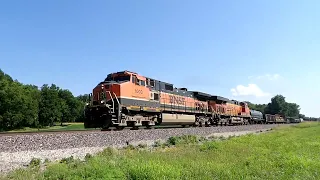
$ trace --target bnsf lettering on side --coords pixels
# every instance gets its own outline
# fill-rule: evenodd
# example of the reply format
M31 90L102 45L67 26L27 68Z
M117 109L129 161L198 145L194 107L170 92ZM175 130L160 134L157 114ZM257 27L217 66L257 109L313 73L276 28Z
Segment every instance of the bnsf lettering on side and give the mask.
M181 97L170 95L169 96L171 105L172 104L186 105L185 104L185 97Z

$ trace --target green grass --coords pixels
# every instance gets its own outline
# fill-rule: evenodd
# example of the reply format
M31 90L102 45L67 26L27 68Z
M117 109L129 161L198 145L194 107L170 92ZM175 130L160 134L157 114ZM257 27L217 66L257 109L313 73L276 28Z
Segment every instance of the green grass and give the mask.
M82 162L72 158L65 159L60 163L49 163L44 171L39 171L39 167L35 165L24 170L18 170L10 174L6 179L146 179L150 180L155 179L227 179L286 179L320 179L320 123L302 123L296 126L276 128L274 131L257 135L248 135L240 137L233 137L226 140L218 141L207 140L193 136L173 137L164 145L158 145L158 147L153 149L131 147L119 150L109 148L95 156L87 155L86 161Z
M60 131L77 130L85 130L84 125L83 123L63 123L63 125L57 124L55 126L42 128L39 129L35 128L28 128L13 130L7 132L31 132L48 131Z

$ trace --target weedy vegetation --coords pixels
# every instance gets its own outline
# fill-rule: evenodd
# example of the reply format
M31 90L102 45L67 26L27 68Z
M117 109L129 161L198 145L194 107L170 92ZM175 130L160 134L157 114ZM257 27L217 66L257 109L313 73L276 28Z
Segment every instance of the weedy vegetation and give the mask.
M68 131L77 130L81 130L85 131L86 130L90 130L94 128L90 128L86 129L84 127L84 123L64 123L63 125L59 124L55 124L55 125L50 127L48 126L44 127L37 129L39 128L31 128L25 127L21 129L19 129L8 131L9 133L24 132L38 132L55 131Z
M276 128L275 130L257 135L252 134L239 137L226 138L222 140L218 137L215 139L208 139L201 137L193 136L171 137L164 144L157 141L153 147L148 147L141 145L135 147L130 145L126 148L120 149L107 148L103 151L95 155L87 154L86 158L82 161L73 159L72 157L63 159L59 162L48 163L44 170L30 167L25 169L18 169L2 179L101 179L185 179L272 179L320 179L320 123L302 123L295 126ZM39 161L35 160L32 164L38 165Z

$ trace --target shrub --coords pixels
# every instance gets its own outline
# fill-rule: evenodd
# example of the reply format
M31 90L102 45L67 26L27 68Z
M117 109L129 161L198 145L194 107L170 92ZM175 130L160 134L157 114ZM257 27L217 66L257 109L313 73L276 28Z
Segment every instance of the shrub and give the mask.
M198 136L190 135L184 135L182 136L178 136L170 137L167 142L168 142L169 145L187 144L195 144L199 142L200 140L201 142L201 138L196 137Z
M145 144L138 144L138 148L146 148L148 146Z
M33 167L40 166L41 162L41 159L37 158L32 158L29 164L29 166Z
M200 147L200 151L208 151L216 149L218 149L218 147L217 143L213 141L214 142L207 142L201 145Z
M105 148L102 152L98 153L99 155L106 156L112 156L116 154L117 150L115 148L111 147L106 147L108 148Z
M153 147L160 147L162 143L158 140L154 142Z
M93 157L90 153L87 153L85 157L86 162L87 161Z
M70 164L70 163L74 162L74 160L73 156L69 156L71 157L61 159L60 163Z

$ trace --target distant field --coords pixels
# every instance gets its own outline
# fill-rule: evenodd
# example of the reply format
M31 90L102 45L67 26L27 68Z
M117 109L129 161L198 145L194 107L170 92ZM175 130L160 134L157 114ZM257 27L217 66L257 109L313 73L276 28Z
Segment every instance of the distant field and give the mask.
M170 138L166 144L159 144L153 151L140 144L140 148L129 146L125 149L117 150L109 148L99 154L94 156L88 155L85 161L75 160L71 158L59 163L48 163L45 171L39 171L39 166L33 166L28 169L15 171L7 178L16 179L146 179L150 180L155 179L264 179L320 179L320 124L305 122L296 126L282 127L268 133L264 133L259 135L248 135L240 137L234 137L226 140L222 139L208 140L200 139L194 136L187 136L180 138L176 137Z
M84 123L63 123L63 126L59 125L61 124L56 124L56 125L52 127L48 127L39 129L35 128L27 128L15 130L9 131L7 132L31 132L48 131L58 131L79 130L85 130L84 125Z

